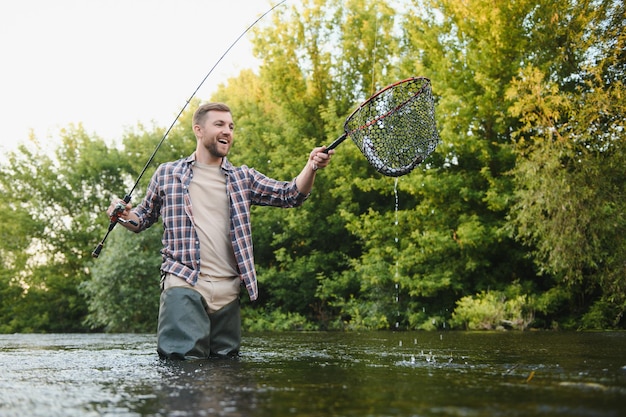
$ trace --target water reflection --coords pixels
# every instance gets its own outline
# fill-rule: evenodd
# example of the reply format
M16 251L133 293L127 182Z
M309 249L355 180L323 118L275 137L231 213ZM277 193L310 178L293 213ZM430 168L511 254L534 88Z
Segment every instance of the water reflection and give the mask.
M156 354L154 335L0 335L0 416L254 416L499 416L622 416L626 410L626 333L423 333L384 332L374 333L272 333L245 336L241 359L221 359L185 362L160 360Z
M157 367L160 377L159 383L153 387L154 401L150 404L146 404L148 414L169 416L174 415L178 416L195 415L218 416L226 415L235 417L252 415L256 405L256 398L257 385L254 380L254 376L247 372L245 365L240 360L232 359L209 360L185 362L177 361L161 361Z

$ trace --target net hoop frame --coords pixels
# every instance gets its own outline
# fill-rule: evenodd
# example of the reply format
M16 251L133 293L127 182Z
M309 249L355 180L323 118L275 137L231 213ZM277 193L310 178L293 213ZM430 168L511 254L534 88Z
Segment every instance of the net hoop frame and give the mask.
M333 149L350 136L353 141L375 169L385 176L398 177L409 173L432 153L439 142L439 138L436 128L430 78L425 77L409 77L389 85L381 89L359 105L347 118L344 124L344 133L325 150ZM426 142L428 146L424 150L419 146L415 147L416 152L410 161L403 162L400 166L381 163L379 159L373 157L362 141L356 138L361 136L360 132L370 128L376 124L381 124L386 119L419 99L421 94L427 94L427 99L432 103L427 112L429 117L423 120L429 120L432 125L429 136ZM402 101L389 109L384 109L384 114L376 114L372 119L364 118L362 125L350 126L351 123L355 124L353 120L362 111L367 111L367 107L374 104L380 96L404 84L410 83L422 83L415 86L415 91L409 89L407 97L401 97ZM423 145L425 142L420 141L419 145Z
M362 130L372 125L394 113L403 107L430 86L430 79L423 77L410 77L387 86L377 92L362 103L348 116L344 126L347 136L359 130ZM373 119L367 123L355 129L349 130L346 128L351 119L360 111L379 96L387 91L405 83L411 82L418 80L422 80L426 81L422 87L405 101L387 112Z

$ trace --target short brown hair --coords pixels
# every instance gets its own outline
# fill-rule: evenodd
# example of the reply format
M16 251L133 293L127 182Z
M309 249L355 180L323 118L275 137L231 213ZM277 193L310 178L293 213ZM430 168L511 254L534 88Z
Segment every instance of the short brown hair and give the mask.
M213 111L219 111L232 113L230 109L226 104L217 102L211 102L200 105L194 113L192 121L192 125L201 124L205 117L208 112Z

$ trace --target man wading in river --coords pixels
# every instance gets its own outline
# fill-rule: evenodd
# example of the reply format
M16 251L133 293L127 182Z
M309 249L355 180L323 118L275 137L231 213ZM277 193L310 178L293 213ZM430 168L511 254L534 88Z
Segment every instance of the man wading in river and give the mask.
M251 301L257 299L258 293L251 234L250 205L265 205L288 208L300 206L312 191L317 169L327 166L334 151L324 152L325 147L319 147L312 150L304 167L298 176L289 182L272 179L247 166L234 167L227 158L234 136L234 123L229 107L221 103L208 103L200 106L193 115L193 130L197 141L196 152L185 158L160 165L152 177L142 202L133 209L131 205L115 199L106 212L110 217L118 203L126 206L119 217L125 221L123 225L131 231L140 232L151 226L161 217L164 226L161 274L161 293L159 313L157 351L161 357L183 359L237 356L240 348L241 330L239 295L241 285L245 284Z

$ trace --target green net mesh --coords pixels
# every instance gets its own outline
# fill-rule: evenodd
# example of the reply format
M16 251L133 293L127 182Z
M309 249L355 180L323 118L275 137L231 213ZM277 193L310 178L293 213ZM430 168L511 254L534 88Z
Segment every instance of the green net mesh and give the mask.
M350 137L374 168L383 175L395 177L407 174L433 152L440 140L435 123L434 102L429 79L422 77L414 77L389 86L375 94L352 113L345 122L344 128L346 135Z

